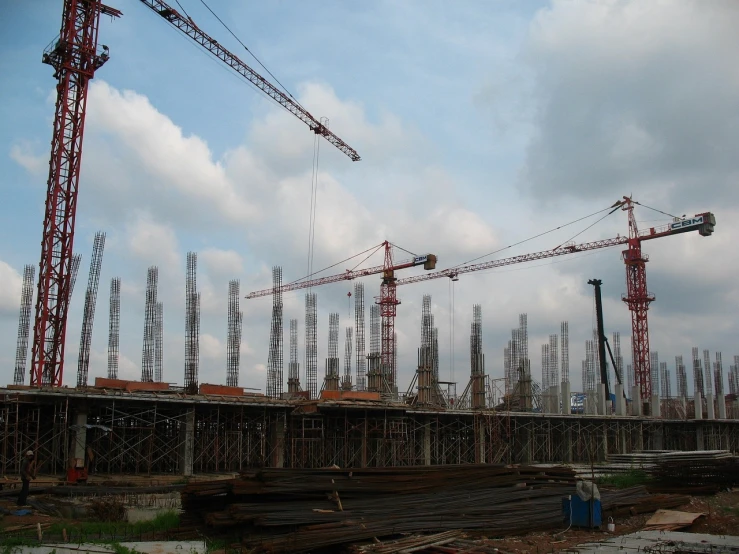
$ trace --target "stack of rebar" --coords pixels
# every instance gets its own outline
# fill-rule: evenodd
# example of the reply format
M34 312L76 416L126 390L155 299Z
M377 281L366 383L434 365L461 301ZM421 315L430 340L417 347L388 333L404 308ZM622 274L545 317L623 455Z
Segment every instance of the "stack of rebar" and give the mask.
M652 472L655 483L650 486L650 490L663 493L710 494L739 485L739 458L722 456L710 457L683 457L679 459L667 459L659 462Z
M241 532L245 545L273 552L298 552L377 537L386 537L404 533L438 532L456 530L481 530L500 535L554 527L561 523L561 497L574 491L575 479L573 470L563 467L549 467L486 465L451 465L392 468L334 469L266 469L243 473L239 479L188 485L183 493L182 504L187 521L199 520L211 527Z

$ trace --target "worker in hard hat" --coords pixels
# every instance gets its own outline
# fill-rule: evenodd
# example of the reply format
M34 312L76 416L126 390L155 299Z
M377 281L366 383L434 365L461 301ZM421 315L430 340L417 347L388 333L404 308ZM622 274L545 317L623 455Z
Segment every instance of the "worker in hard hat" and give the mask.
M30 481L36 478L37 467L34 452L28 449L21 465L20 475L22 482L22 488L17 501L18 506L25 506L26 504L29 491Z

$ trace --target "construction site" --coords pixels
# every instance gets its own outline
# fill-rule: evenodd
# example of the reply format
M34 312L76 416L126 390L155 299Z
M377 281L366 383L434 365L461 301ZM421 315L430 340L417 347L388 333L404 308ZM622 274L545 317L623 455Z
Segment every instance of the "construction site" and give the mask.
M638 471L650 482L620 491L605 488L598 500L598 517L627 517L691 504L691 494L712 494L739 486L739 357L724 370L722 354L691 345L692 359L650 349L648 310L655 297L648 289L644 242L689 233L710 239L718 222L712 211L677 217L654 227L639 225L634 209L656 210L627 195L595 214L625 216L624 233L609 239L563 243L553 249L444 268L435 253L406 255L388 240L350 258L381 256L383 263L318 277L310 266L307 276L283 282L282 266L272 267L272 286L244 294L238 275L228 283L225 366L221 383L204 383L200 377L201 315L197 251L188 252L185 270L185 355L182 369L164 364L165 309L159 293L159 266L147 268L140 379L120 379L121 277L109 279L106 369L90 359L107 232L96 232L91 254L76 368L65 362L68 317L82 258L73 241L88 83L110 57L108 48L97 45L100 16L119 18L123 13L96 0L64 2L61 34L44 52L43 62L53 67L57 94L40 263L24 267L13 382L0 387L0 471L9 494L16 495L29 451L45 484L36 486L36 494L102 497L176 492L182 515L176 534L150 534L151 539L227 536L249 552L321 551L365 540L351 552L476 552L557 551L547 540L534 546L492 545L479 536L500 537L555 528L562 523L561 498L572 500L576 486ZM626 273L623 307L630 315L629 348L621 348L621 333L605 328L600 279L590 279L595 320L584 345L585 359L570 359L570 325L565 316L544 344L529 344L529 313L512 322L508 344L484 344L483 305L469 305L469 346L462 380L443 379L439 333L431 296L423 294L414 366L399 367L396 325L400 304L398 287L437 279L456 281L465 274L602 250L618 251ZM270 98L354 162L360 154L292 98L199 28L191 17L160 0L140 0L156 16ZM269 342L265 384L259 391L244 385L241 373L243 315L251 300L271 298L271 317L260 340ZM343 282L350 284L348 323L333 311L326 322L317 321L320 286ZM304 319L284 318L283 293L304 290ZM628 530L674 530L694 524L658 527L629 520ZM60 507L39 499L33 510L57 518ZM37 530L11 518L11 528L21 536ZM327 337L327 357L319 359L318 337ZM379 283L379 295L364 290Z

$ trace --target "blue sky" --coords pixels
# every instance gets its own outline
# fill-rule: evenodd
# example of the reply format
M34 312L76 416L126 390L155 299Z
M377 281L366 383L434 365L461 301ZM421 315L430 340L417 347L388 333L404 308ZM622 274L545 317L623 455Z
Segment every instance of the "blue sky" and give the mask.
M330 118L332 131L358 150L364 160L354 164L324 142L321 149L315 267L325 267L387 239L411 251L437 253L441 268L466 261L604 208L625 194L670 213L716 212L719 226L711 239L687 235L649 243L648 285L658 298L650 311L652 346L674 371L674 355L689 357L692 345L723 352L725 375L736 344L736 240L739 75L731 60L739 14L734 2L657 2L574 1L562 2L217 2L211 7L312 114ZM243 292L270 286L270 267L281 264L287 281L305 274L313 136L305 127L203 53L138 1L120 0L121 20L102 19L99 43L109 45L112 59L99 71L90 89L75 245L84 258L69 319L65 382L74 382L83 299L94 231L108 232L93 338L91 376L105 375L109 281L114 275L122 277L121 374L135 379L140 372L146 266L160 267L160 293L165 305L165 379L181 383L184 342L184 269L186 251L199 251L199 285L203 295L201 382L225 382L226 282L239 277ZM442 373L453 369L462 389L468 372L467 337L474 302L482 304L487 370L494 378L502 375L502 351L519 312L528 312L532 365L538 373L540 345L564 318L570 321L572 380L579 386L579 365L594 317L588 278L603 278L607 329L630 335L629 313L619 299L626 285L618 251L610 251L464 277L455 286L452 319L450 282L442 280L401 288L398 324L402 386L410 382L418 341L422 294L431 294L442 345ZM0 19L0 195L0 381L12 382L22 265L38 262L54 95L52 70L40 62L42 50L58 33L62 2L9 0ZM265 387L270 301L242 301L244 332L241 384ZM346 284L319 289L319 358L325 355L328 312L338 311L347 325ZM180 2L202 28L256 68L255 62L197 0ZM511 255L552 248L586 227L586 222L504 252ZM627 232L625 216L619 212L577 238L591 240ZM303 320L302 292L285 295L285 317ZM666 221L662 214L641 209L638 216L645 226ZM368 297L377 294L377 279L365 279ZM450 320L454 328L453 357L450 346Z

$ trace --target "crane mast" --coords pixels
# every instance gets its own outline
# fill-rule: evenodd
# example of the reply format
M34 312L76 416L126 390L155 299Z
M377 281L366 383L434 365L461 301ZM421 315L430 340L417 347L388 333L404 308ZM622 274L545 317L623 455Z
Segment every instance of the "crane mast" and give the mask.
M146 6L152 10L215 57L223 62L253 85L259 89L308 126L315 133L322 136L329 142L353 161L357 161L361 159L357 152L295 101L269 82L236 56L199 28L189 17L185 17L162 0L139 0Z
M31 385L40 387L44 385L62 386L67 314L69 303L74 234L88 86L95 73L109 58L108 47L98 51L98 32L101 13L119 18L122 12L102 4L101 0L65 0L59 38L43 53L42 62L54 67L54 77L58 80L46 199L32 348Z

